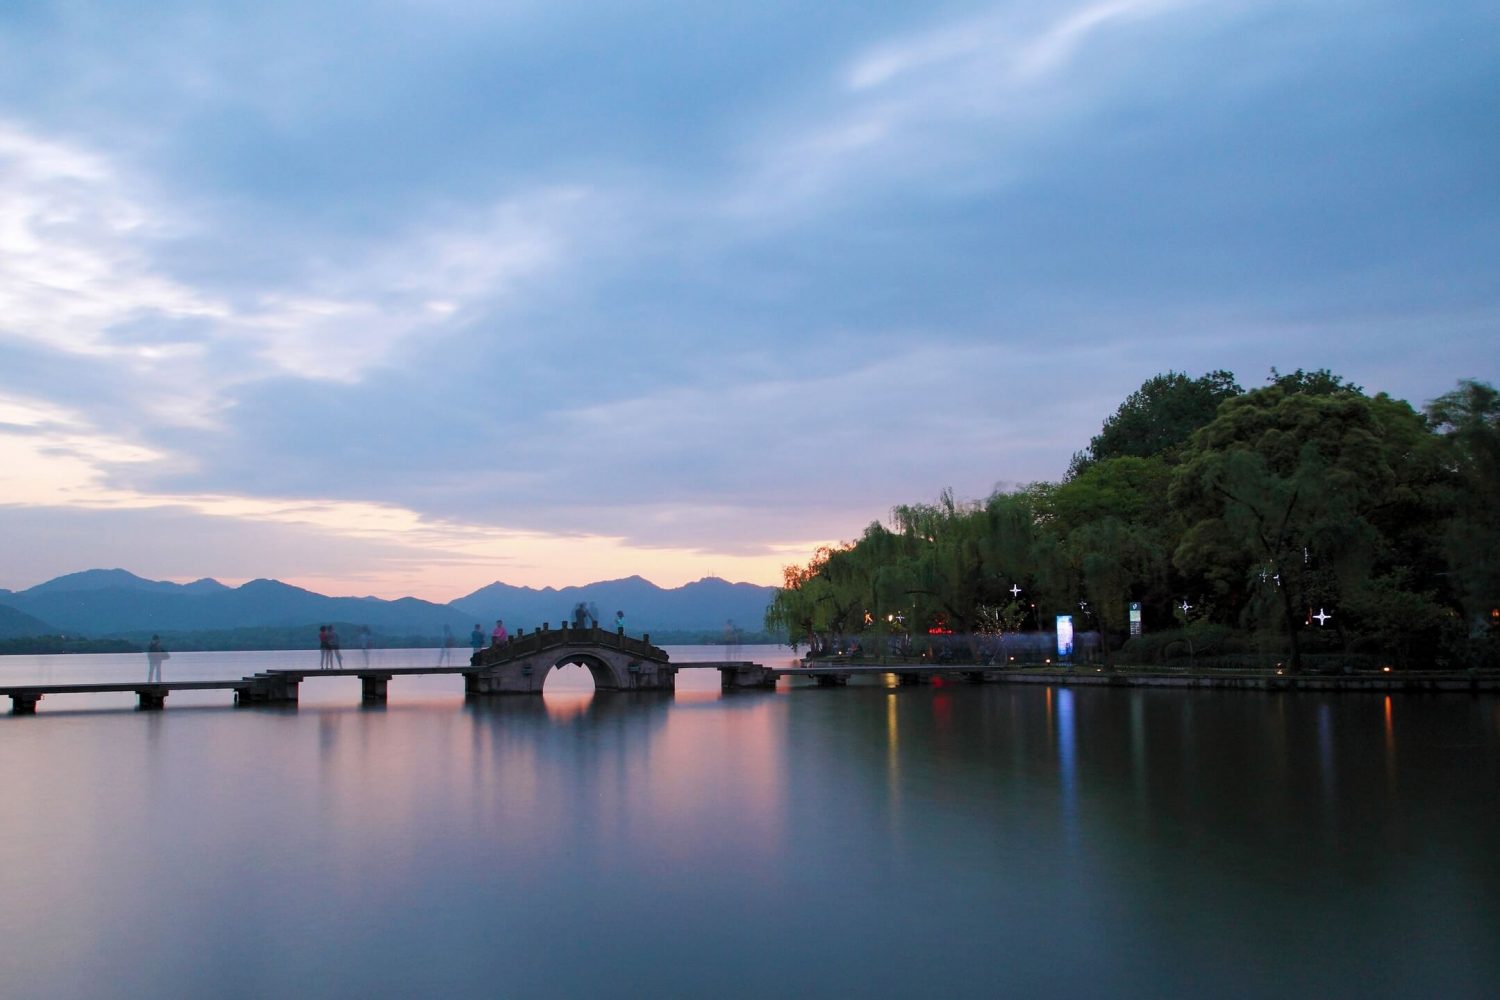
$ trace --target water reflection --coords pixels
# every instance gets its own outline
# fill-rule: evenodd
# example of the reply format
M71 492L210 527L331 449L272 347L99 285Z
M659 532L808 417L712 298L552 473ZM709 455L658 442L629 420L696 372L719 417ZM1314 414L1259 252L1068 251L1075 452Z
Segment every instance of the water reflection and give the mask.
M895 690L888 690L885 695L886 745L887 777L886 787L889 800L889 817L892 828L899 827L901 810L901 787L902 781L899 712L900 701Z
M1069 843L1076 848L1079 838L1076 763L1077 752L1074 713L1074 692L1068 688L1062 688L1057 691L1056 704L1057 721L1058 781L1061 798L1064 831Z
M1383 699L1383 706L1384 738L1387 792L1393 798L1396 793L1396 770L1395 739L1393 719L1393 698L1387 694Z
M1317 753L1322 793L1322 812L1325 827L1331 835L1335 832L1337 816L1335 805L1337 790L1337 780L1335 766L1333 708L1325 699L1317 708Z
M394 701L383 714L340 705L279 711L95 712L51 719L0 719L8 804L0 813L0 963L9 996L217 995L361 995L924 995L933 992L933 941L978 957L942 980L943 995L1336 995L1354 981L1372 995L1482 996L1500 974L1500 883L1490 842L1500 817L1500 714L1493 699L1342 698L989 685L886 689L875 683L696 699L688 693L567 693L435 703Z
M1138 816L1144 818L1147 804L1147 738L1145 718L1145 704L1146 692L1139 690L1131 691L1130 710L1130 734L1132 785Z
M584 692L568 691L560 692L544 691L542 700L549 719L555 723L567 721L585 713L590 709L595 697L594 692Z

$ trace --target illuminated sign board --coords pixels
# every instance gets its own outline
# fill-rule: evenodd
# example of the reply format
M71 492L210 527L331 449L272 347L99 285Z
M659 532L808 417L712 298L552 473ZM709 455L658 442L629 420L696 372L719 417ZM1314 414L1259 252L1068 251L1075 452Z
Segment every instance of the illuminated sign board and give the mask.
M1059 615L1056 619L1057 653L1060 658L1071 656L1073 652L1074 640L1072 615Z
M1136 637L1142 633L1142 614L1140 602L1130 602L1129 607L1129 634Z

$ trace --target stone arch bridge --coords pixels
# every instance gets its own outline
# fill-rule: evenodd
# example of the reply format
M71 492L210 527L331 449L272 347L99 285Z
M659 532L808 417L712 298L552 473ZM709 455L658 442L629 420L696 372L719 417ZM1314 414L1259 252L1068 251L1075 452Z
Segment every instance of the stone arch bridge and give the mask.
M570 628L565 626L554 631L548 628L514 636L506 643L482 649L472 656L471 669L464 672L466 694L540 693L551 669L572 664L584 666L592 676L596 691L674 691L677 668L671 665L666 651L650 643L649 634L639 639L596 627Z

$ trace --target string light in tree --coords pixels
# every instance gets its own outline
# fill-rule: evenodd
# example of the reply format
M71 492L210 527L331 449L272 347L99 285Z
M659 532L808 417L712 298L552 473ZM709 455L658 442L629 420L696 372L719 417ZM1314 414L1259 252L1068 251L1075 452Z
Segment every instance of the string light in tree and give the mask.
M1325 624L1327 620L1331 620L1332 616L1325 613L1324 609L1320 607L1318 614L1311 616L1311 617L1319 622L1320 628Z

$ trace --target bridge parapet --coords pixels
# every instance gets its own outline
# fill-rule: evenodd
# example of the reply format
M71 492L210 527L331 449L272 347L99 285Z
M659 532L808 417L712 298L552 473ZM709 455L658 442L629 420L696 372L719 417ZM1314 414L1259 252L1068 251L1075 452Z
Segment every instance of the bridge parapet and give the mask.
M669 662L669 656L664 649L651 645L648 633L640 639L596 627L580 628L537 629L529 634L512 635L506 643L482 648L471 657L471 666L491 666L530 656L549 650L573 646L592 646L663 664Z

